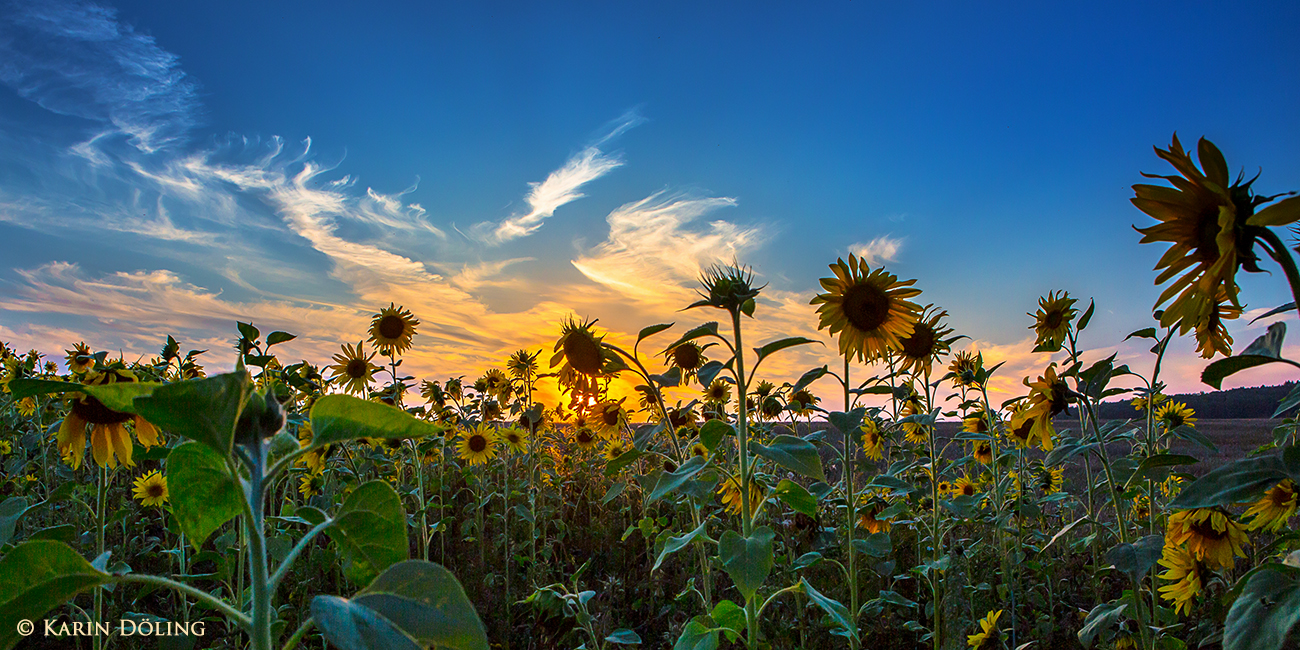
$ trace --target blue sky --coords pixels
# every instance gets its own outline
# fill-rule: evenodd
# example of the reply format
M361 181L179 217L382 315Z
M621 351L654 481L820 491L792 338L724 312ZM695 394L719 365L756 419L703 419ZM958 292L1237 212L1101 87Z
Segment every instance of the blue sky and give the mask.
M1149 368L1143 348L1119 343L1128 332L1149 325L1159 247L1141 246L1131 226L1151 223L1128 202L1140 172L1170 173L1151 150L1178 131L1186 146L1207 135L1263 194L1300 189L1300 67L1296 3L1025 3L994 8L970 4L830 2L812 8L784 3L574 3L527 8L514 3L99 3L58 1L3 2L0 23L0 340L55 355L79 340L132 357L155 352L169 333L227 366L234 319L302 334L285 353L318 362L363 335L370 315L391 301L408 306L423 322L408 366L422 376L475 375L519 347L549 346L567 314L599 318L616 339L649 323L675 321L685 328L716 315L675 311L688 303L700 267L735 256L769 282L751 337L817 334L811 299L834 258L861 250L924 290L921 299L949 310L949 324L992 359L1009 361L1000 389L1008 392L1050 358L1032 354L1029 327L1038 296L1060 288L1099 304L1084 345ZM1288 300L1281 273L1242 279L1249 317ZM1168 378L1175 390L1202 390L1189 340L1175 349ZM833 360L831 349L808 349L770 366L776 380ZM1231 327L1240 349L1277 318ZM1236 386L1286 379L1262 370L1244 374Z

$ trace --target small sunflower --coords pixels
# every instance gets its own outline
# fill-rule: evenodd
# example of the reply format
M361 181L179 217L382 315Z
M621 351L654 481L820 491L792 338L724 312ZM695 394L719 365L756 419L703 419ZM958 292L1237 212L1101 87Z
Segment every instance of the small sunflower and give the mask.
M1140 494L1132 499L1132 506L1130 512L1130 519L1136 521L1145 520L1149 518L1151 513L1150 506L1150 500L1148 496L1144 494Z
M915 324L911 333L900 337L900 346L897 352L900 363L899 371L928 376L931 371L933 362L948 352L950 344L946 337L954 331L943 326L942 319L948 315L946 311L934 309L932 305L927 305Z
M840 259L829 267L836 277L820 279L821 286L829 293L818 294L810 303L818 305L819 329L829 329L831 335L839 334L838 340L841 356L852 355L865 362L881 358L888 352L901 349L903 338L911 334L920 316L921 308L909 300L920 294L921 290L910 287L916 280L902 281L882 268L872 271L866 262L851 254L847 263Z
M472 465L485 464L496 457L498 440L496 435L488 424L482 423L462 432L461 439L457 447L458 457Z
M972 451L973 458L982 464L987 465L991 464L993 460L993 456L991 443L985 439L974 443Z
M1037 485L1040 491L1044 495L1049 495L1057 493L1061 491L1063 487L1064 473L1064 467L1058 467L1054 468L1042 467L1037 474Z
M390 306L374 316L371 323L369 341L383 354L387 356L394 356L399 355L411 348L413 337L420 322L414 318L410 311L390 303Z
M600 439L596 432L588 426L579 426L574 430L573 439L576 445L583 451L592 451L596 446Z
M1167 568L1165 572L1159 574L1158 578L1174 583L1158 587L1162 599L1173 602L1176 614L1186 614L1190 611L1192 602L1202 589L1203 583L1200 564L1191 552L1178 545L1166 544L1158 564Z
M1248 542L1243 527L1232 519L1228 514L1216 508L1198 508L1177 512L1169 517L1166 538L1166 544L1185 546L1196 559L1223 569L1231 569L1235 562L1234 557L1246 557L1242 547Z
M748 267L734 263L729 265L714 265L704 271L699 279L703 291L696 290L702 299L691 304L687 308L710 306L726 310L737 317L740 312L752 317L755 307L755 299L763 287L753 287L753 273Z
M25 417L31 417L36 413L37 407L37 403L34 397L29 396L17 401L16 408L19 414Z
M330 380L342 379L342 386L345 392L356 395L364 395L372 379L372 374L380 369L369 361L375 356L375 352L365 355L363 348L363 342L359 342L355 347L348 344L342 345L342 354L334 354L333 359L335 365L327 366L333 373Z
M0 440L0 457L6 456L12 452L12 444L7 440Z
M613 440L608 442L604 450L604 455L607 461L614 461L628 451L628 447L623 441Z
M66 362L70 372L76 374L84 374L93 367L95 360L88 345L83 342L79 342L73 346L72 350L65 350L66 356Z
M677 368L680 372L682 385L686 384L696 378L698 371L709 361L705 356L705 350L707 346L701 346L694 341L688 341L668 349L663 353L671 366Z
M499 439L505 444L507 448L517 453L521 453L526 452L529 435L527 431L518 427L507 427L498 432Z
M730 401L731 395L731 388L729 383L722 379L715 379L703 392L704 401L708 403L724 405Z
M913 391L910 395L903 400L903 407L899 413L900 418L905 418L926 413L924 398L919 394ZM918 445L927 443L929 433L928 428L918 422L906 422L901 425L907 441Z
M1045 351L1055 352L1060 350L1067 336L1072 321L1079 312L1072 307L1078 300L1069 297L1068 291L1050 292L1039 300L1039 308L1037 312L1029 315L1035 319L1035 324L1028 327L1036 332L1035 348Z
M983 409L969 412L962 420L962 431L967 433L980 434L989 433L988 420Z
M888 518L878 519L879 515L886 509L887 505L885 501L878 496L863 494L858 511L857 526L866 530L871 534L890 531L892 521Z
M1277 533L1297 511L1298 492L1296 483L1289 479L1284 479L1268 491L1245 512L1243 516L1254 517L1247 526L1247 530L1268 530Z
M953 377L954 384L958 387L973 387L978 385L976 378L978 373L982 367L982 354L965 351L958 351L954 357L948 368Z
M940 480L936 486L936 490L942 495L946 495L952 492L953 487L951 482L944 480Z
M951 492L953 496L976 496L978 489L973 480L966 476L962 476L955 480L951 488Z
M986 616L978 622L981 629L979 633L968 635L968 647L978 649L992 646L1001 634L997 626L998 621L1004 610L989 611Z
M514 379L526 382L536 378L538 373L538 368L537 359L540 355L542 351L529 352L525 349L521 349L512 354L507 361L506 365L507 370Z
M320 473L311 473L302 477L301 476L298 490L303 498L308 499L318 494L320 494L324 486L324 476Z
M1158 407L1168 399L1164 394L1158 392L1148 395L1141 395L1135 398L1130 402L1136 411L1143 412L1148 408L1148 403L1152 404Z
M742 511L742 497L736 479L728 477L721 482L717 491L726 510L732 514L739 515ZM751 478L749 482L749 493L748 498L751 517L755 515L762 506L762 500L763 486L755 480Z
M796 416L810 417L818 410L817 405L820 401L820 397L816 396L809 389L805 388L794 392L789 396L788 400L787 409Z
M861 437L861 443L862 450L865 456L874 460L881 460L883 456L883 436L882 436L879 423L873 418L866 418L860 427Z
M1183 425L1194 426L1197 419L1194 415L1194 411L1183 403L1179 402L1168 401L1156 410L1154 417L1166 431L1171 431Z
M709 457L710 453L707 447L703 443L696 442L690 448L689 452L692 457L701 457L706 459Z
M155 469L139 477L134 481L133 496L145 506L161 506L168 501L169 495L166 478Z
M623 407L623 402L626 398L617 401L609 400L600 401L592 407L589 416L601 435L606 438L610 438L619 434L628 421L628 413Z
M1034 432L1037 427L1037 421L1041 416L1022 402L1012 412L1010 421L1007 428L1008 435L1014 444L1019 448L1027 448L1033 446L1034 440Z
M768 421L778 419L784 410L784 407L776 396L767 396L761 398L761 402L758 406L758 413L763 420Z

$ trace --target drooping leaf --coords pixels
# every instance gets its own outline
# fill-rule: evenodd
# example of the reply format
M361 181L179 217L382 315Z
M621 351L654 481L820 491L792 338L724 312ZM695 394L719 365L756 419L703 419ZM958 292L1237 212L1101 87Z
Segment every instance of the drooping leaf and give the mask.
M708 618L699 616L687 623L678 639L675 643L672 650L717 650L719 646L719 628L709 626L699 620Z
M722 561L724 569L732 579L747 602L753 599L757 591L769 575L773 565L773 543L775 532L767 526L760 526L747 538L730 529L719 539L719 556Z
M417 642L393 623L369 607L344 598L333 596L316 596L311 602L311 614L316 624L332 647L342 650L423 650Z
M702 444L711 452L715 451L722 440L727 436L735 436L735 429L729 424L720 419L713 419L705 422L700 428L699 437Z
M73 392L81 392L96 398L105 406L113 410L133 414L137 412L133 403L136 397L147 395L165 384L154 382L126 382L92 386L69 382L34 379L13 379L9 385L11 396L15 401L31 396L46 394L61 394Z
M1270 325L1266 333L1255 340L1240 354L1213 362L1202 371L1202 382L1220 390L1223 379L1244 369L1275 362L1287 362L1280 356L1286 328L1284 323L1279 322Z
M774 438L770 446L765 446L755 441L750 442L751 452L770 460L785 468L803 476L822 481L826 480L820 457L815 446L800 438L788 435L779 435Z
M1300 197L1292 197L1277 202L1261 209L1246 220L1247 225L1254 226L1278 226L1290 224L1300 219Z
M1300 568L1279 564L1265 564L1249 578L1240 596L1233 604L1225 620L1224 641L1224 650L1280 650L1287 638L1288 633L1300 620Z
M625 452L618 457L607 462L604 471L604 476L614 476L637 459L643 456L643 452L634 448Z
M243 489L231 474L225 457L203 442L191 441L176 447L169 456L165 472L173 513L191 544L198 549L211 533L242 512Z
M852 622L852 618L847 608L841 603L818 592L805 578L801 578L799 583L800 589L809 599L826 613L836 625L855 639L859 638L856 626Z
M1173 509L1180 510L1233 504L1253 501L1266 491L1288 476L1285 466L1278 454L1237 460L1208 472L1185 487L1169 506Z
M313 434L312 447L366 437L392 439L422 438L442 433L447 427L420 420L401 410L388 405L345 395L328 395L319 399L312 407L310 413Z
M1091 610L1085 620L1084 626L1077 635L1081 644L1086 648L1091 648L1094 640L1100 632L1112 626L1119 621L1121 615L1127 607L1126 603L1111 602L1098 604Z
M334 523L326 529L326 533L338 546L343 557L343 569L348 578L360 586L366 586L379 574L392 565L408 558L408 545L405 516L400 497L386 480L373 480L358 487L345 500L335 517Z
M39 625L47 613L71 599L78 593L113 581L111 576L96 569L70 547L60 542L48 540L38 540L19 545L0 559L0 647L6 650L15 646L22 638L18 631L19 621L32 621Z
M1159 453L1144 458L1124 486L1125 491L1136 483L1156 475L1159 470L1174 466L1195 464L1200 461L1193 456L1164 453Z
M652 571L657 570L666 558L667 556L684 548L697 539L701 537L708 539L706 531L708 520L707 520L694 530L681 536L670 537L664 545L657 558L655 563L652 568Z
M705 469L708 462L704 457L696 456L686 461L675 471L661 473L655 486L645 500L646 504L652 503L662 497L678 489L685 483Z
M860 427L864 419L867 409L864 407L860 407L847 412L832 412L828 414L828 421L838 430L845 435L854 435L855 430Z
M488 650L488 641L484 626L456 577L444 567L435 563L419 560L406 560L392 565L373 580L369 586L351 600L377 612L422 645L453 650Z
M797 512L812 517L816 517L817 499L802 486L787 479L782 479L773 492L780 500L788 505Z
M805 372L794 385L791 392L796 392L805 388L812 383L828 374L829 370L827 366L823 366Z
M680 338L665 348L665 352L677 347L684 343L707 335L718 336L718 322L709 322L696 327L688 331Z
M757 356L757 361L761 361L767 357L781 350L800 345L812 343L821 343L823 342L803 337L789 337L768 343L759 348L754 349Z
M146 396L137 398L134 403L138 413L155 425L165 430L202 443L224 456L231 452L236 425L243 407L251 392L251 380L247 372L240 371L164 385Z
M635 631L625 628L621 628L616 630L606 637L604 641L620 645L640 645L642 641Z

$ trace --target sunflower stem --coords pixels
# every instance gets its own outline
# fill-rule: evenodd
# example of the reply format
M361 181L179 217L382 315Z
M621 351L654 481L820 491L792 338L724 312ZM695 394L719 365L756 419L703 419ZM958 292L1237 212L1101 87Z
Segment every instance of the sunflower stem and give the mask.
M742 534L747 541L752 535L753 527L749 499L750 461L748 447L748 428L745 384L746 380L741 327L739 309L730 310L733 323L734 354L738 396L737 421L738 454L740 475L738 485L740 491ZM747 626L746 643L751 649L758 646L758 612L756 599L747 599L745 605L746 622Z
M105 551L105 509L108 469L100 467L97 493L96 520L97 535L96 558L102 557ZM101 586L95 589L94 605L95 611L95 623L103 621L104 597L104 590ZM100 635L94 635L94 650L102 650L105 645L105 641Z
M854 545L857 500L855 492L853 460L854 462L853 431L843 431L844 439L843 443L844 455L842 463L847 501L847 556L850 599L850 620L855 632L857 627L858 599L857 573L855 567L856 551ZM843 382L844 394L845 414L852 410L850 387L850 368L849 355L845 354L844 359ZM856 634L850 634L849 639L850 648L855 649L859 646Z

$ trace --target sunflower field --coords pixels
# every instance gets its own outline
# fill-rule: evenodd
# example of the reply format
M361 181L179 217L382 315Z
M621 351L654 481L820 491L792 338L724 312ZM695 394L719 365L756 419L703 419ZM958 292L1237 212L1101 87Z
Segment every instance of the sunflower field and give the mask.
M988 382L1000 369L959 344L942 308L924 303L922 289L853 255L832 263L807 314L839 342L824 364L789 382L764 376L764 361L789 348L819 343L801 336L754 342L745 333L763 289L739 262L704 270L695 303L681 306L691 325L649 324L629 348L611 343L593 320L575 316L560 324L553 347L520 350L479 377L415 378L401 368L421 324L416 314L392 303L325 365L280 358L275 348L295 335L237 323L237 367L216 375L170 335L156 357L132 363L79 341L58 361L0 346L0 466L0 647L340 649L646 648L1209 648L1273 650L1300 647L1300 531L1295 527L1300 478L1300 420L1286 416L1257 451L1206 472L1190 449L1214 450L1191 408L1165 396L1159 371L1174 336L1194 335L1209 386L1258 365L1300 363L1283 357L1284 322L1237 352L1225 324L1244 313L1236 273L1279 269L1300 303L1300 272L1278 229L1300 223L1300 196L1258 196L1207 139L1189 153L1176 138L1157 154L1177 172L1134 187L1133 204L1156 221L1137 228L1143 243L1166 243L1154 283L1163 287L1151 323L1128 336L1151 342L1150 362L1140 369L1083 353L1082 340L1097 309L1062 290L1043 296L1026 320L1045 363L1014 400L991 401ZM1101 403L1131 400L1130 419L1101 420ZM1276 419L1300 405L1299 388L1277 406ZM813 383L838 386L833 396L814 395ZM615 397L619 381L632 387L631 397ZM1296 301L1268 314L1295 312Z

